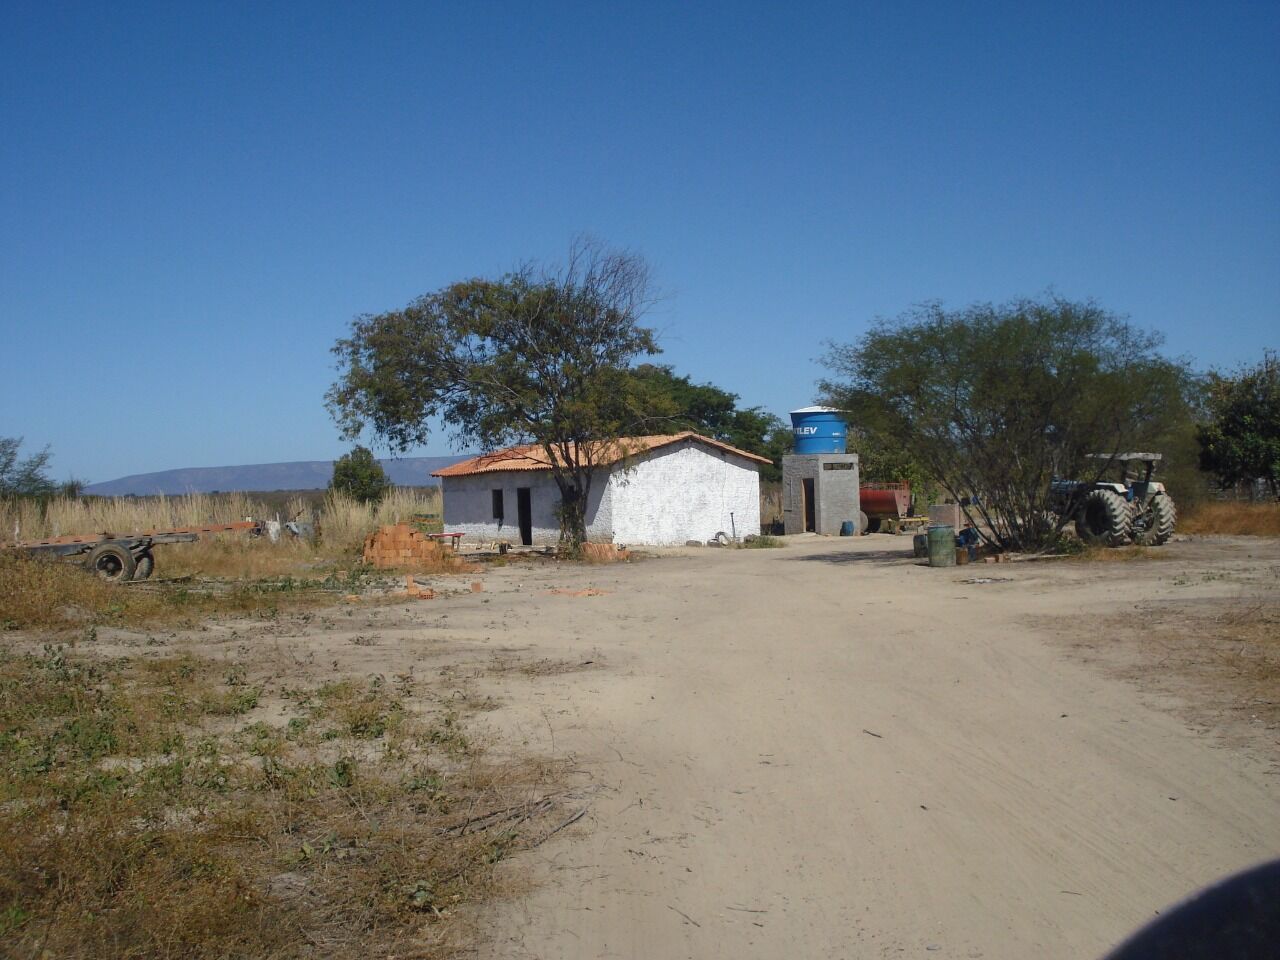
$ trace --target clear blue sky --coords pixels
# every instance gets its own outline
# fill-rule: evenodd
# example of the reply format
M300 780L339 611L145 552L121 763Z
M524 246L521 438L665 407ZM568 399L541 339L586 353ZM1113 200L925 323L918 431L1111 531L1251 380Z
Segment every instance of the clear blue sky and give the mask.
M936 297L954 306L1045 291L1090 298L1168 336L1168 350L1204 365L1233 366L1280 342L1280 3L890 4L483 4L74 4L9 2L0 8L0 434L55 448L54 474L98 480L162 468L332 457L343 450L321 400L334 375L328 350L355 313L384 311L459 278L500 272L527 258L555 260L580 231L645 254L668 297L649 320L662 331L666 362L778 413L812 401L824 339L854 339L872 319ZM421 453L451 452L444 434Z

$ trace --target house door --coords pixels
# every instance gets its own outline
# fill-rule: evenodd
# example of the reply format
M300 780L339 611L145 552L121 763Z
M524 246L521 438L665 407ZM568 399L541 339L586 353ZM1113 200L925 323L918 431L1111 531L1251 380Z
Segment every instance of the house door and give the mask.
M517 507L518 523L521 541L522 545L532 545L531 489L532 488L517 488Z
M816 532L816 513L815 480L811 478L804 478L802 482L803 486L804 510L804 528L806 532Z

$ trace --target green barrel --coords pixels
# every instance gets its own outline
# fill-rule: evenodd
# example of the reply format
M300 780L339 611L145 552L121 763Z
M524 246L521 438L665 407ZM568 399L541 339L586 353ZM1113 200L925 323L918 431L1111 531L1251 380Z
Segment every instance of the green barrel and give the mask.
M956 564L956 545L954 528L948 525L929 526L927 535L928 539L928 550L929 566L934 567L950 567Z

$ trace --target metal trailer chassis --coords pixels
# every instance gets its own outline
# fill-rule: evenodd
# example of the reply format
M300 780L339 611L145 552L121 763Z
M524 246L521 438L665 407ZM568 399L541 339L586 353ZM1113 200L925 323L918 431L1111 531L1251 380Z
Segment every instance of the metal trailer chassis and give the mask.
M153 546L198 541L202 534L239 531L247 531L254 535L262 534L262 526L253 520L236 523L153 531L121 537L110 533L67 536L40 541L21 542L15 545L16 550L31 557L82 563L89 571L110 582L124 582L149 579L154 570Z

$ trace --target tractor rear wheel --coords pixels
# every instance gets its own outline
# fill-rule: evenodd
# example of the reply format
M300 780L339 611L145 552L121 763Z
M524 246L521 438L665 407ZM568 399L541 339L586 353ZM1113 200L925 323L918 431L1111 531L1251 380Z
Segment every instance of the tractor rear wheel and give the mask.
M1129 504L1123 497L1111 490L1099 489L1089 492L1080 508L1076 521L1076 532L1082 541L1095 546L1119 546L1128 541L1132 525L1132 512Z
M1176 507L1171 497L1164 493L1156 493L1145 505L1134 523L1133 538L1135 543L1145 546L1162 545L1170 539L1176 524Z

